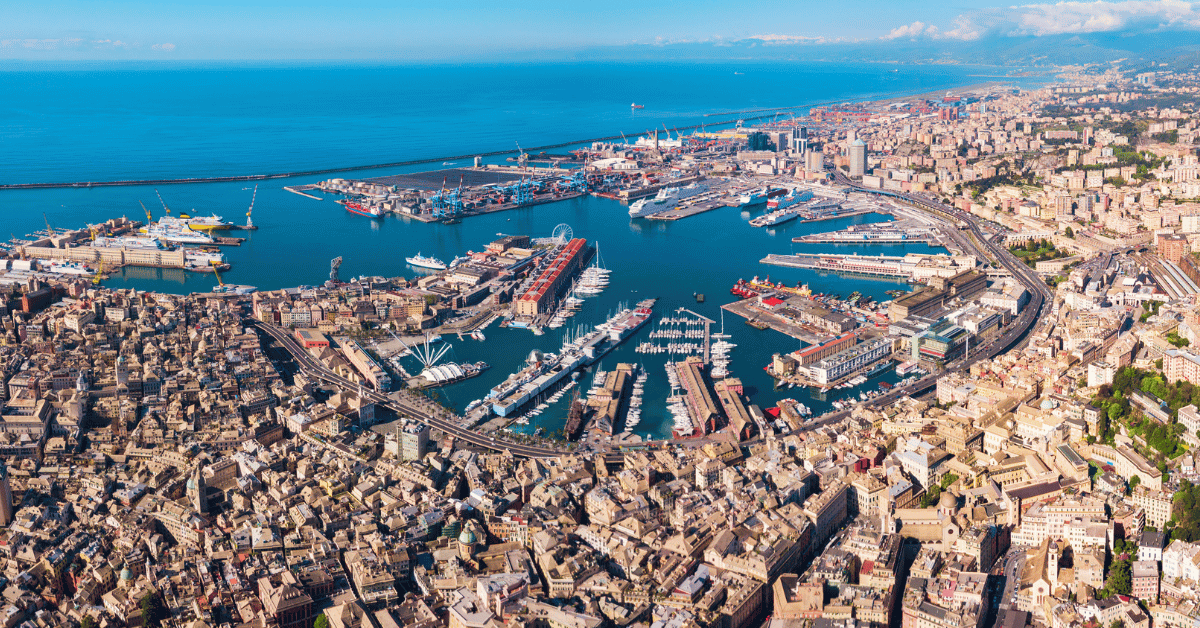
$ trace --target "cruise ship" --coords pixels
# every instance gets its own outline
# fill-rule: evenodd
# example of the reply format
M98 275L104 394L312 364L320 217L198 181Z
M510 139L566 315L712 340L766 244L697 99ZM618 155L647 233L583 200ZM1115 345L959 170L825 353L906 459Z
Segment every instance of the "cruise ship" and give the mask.
M634 202L630 205L629 214L631 218L635 218L651 216L668 210L670 207L666 205L668 201L675 194L676 188L663 188L653 197L644 198Z
M635 309L623 309L604 323L597 325L594 330L573 339L566 339L559 354L544 354L535 350L530 353L526 368L512 375L501 384L491 389L487 396L495 413L502 417L511 414L578 368L594 363L643 326L652 316L655 299L648 299L638 303Z
M708 184L693 183L683 188L663 188L652 198L639 200L630 205L629 214L631 218L647 217L668 211L676 207L678 203L690 198L707 192L709 188Z
M151 237L167 243L186 244L213 244L215 241L213 237L202 232L193 230L185 226L180 226L175 223L164 224L160 221L146 229L146 234Z
M446 264L437 258L423 256L420 252L412 257L407 257L406 262L413 266L436 270L447 270Z
M201 230L205 231L218 230L224 230L232 228L234 224L224 220L220 217L214 214L207 216L190 216L186 214L181 214L180 219L186 223L186 226L194 230Z

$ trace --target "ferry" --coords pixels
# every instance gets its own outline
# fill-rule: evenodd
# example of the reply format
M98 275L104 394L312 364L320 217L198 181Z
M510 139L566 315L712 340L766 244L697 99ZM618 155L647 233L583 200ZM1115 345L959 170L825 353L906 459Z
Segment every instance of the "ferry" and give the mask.
M769 188L761 188L759 189L745 193L739 196L739 203L742 207L760 204L767 202L769 192Z
M447 266L444 262L432 257L426 257L419 253L412 257L407 257L406 262L412 266L436 270L446 270Z
M346 201L343 204L347 211L359 215L375 218L382 218L382 212L379 208L370 206L364 206L358 203Z
M673 209L682 201L709 191L708 184L693 183L685 187L679 188L669 187L661 189L654 197L641 199L631 204L629 214L631 218L647 217L659 214Z
M798 204L813 198L813 193L809 191L792 190L792 191L783 196L770 199L767 203L768 209L784 209Z
M749 224L754 227L770 227L785 223L798 218L799 214L798 209L786 208L773 211L751 220Z

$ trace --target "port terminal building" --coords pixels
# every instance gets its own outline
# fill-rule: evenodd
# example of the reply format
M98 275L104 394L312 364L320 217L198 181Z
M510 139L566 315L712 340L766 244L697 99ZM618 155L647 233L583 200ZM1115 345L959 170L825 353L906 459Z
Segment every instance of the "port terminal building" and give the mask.
M515 305L516 315L531 318L551 311L570 284L573 277L587 261L592 251L585 239L577 238L570 241L556 252L553 259L543 267L542 271L525 292L517 298Z

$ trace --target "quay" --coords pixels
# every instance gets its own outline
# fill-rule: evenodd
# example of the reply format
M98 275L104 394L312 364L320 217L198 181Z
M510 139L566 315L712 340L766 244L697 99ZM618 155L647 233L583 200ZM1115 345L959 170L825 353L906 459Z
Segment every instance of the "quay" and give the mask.
M873 277L881 277L921 282L935 277L949 277L961 272L973 269L977 263L975 256L969 255L921 254L911 253L904 256L862 256L855 254L796 254L792 255L770 254L759 262L771 265Z
M823 212L807 215L803 210L800 214L800 222L804 223L825 221L835 219L880 212L879 208L870 207L866 208L859 207L842 210L835 210L827 212Z
M12 239L6 248L10 254L22 260L40 260L95 265L92 271L102 277L122 267L138 267L187 270L194 272L211 273L230 269L222 254L183 246L168 248L149 248L118 246L97 246L96 235L114 236L135 235L141 223L123 217L80 229L56 229L38 232L25 239ZM245 238L215 238L213 244L232 246L240 245Z
M722 309L746 319L750 323L757 328L762 329L768 328L811 345L820 344L828 340L830 336L820 333L813 328L796 324L772 313L756 306L756 299L746 299L724 305Z
M929 244L940 243L936 236L934 229L919 224L915 225L910 221L891 221L880 223L861 225L853 225L843 230L805 235L794 237L792 241L798 243L874 244L895 243L925 243Z

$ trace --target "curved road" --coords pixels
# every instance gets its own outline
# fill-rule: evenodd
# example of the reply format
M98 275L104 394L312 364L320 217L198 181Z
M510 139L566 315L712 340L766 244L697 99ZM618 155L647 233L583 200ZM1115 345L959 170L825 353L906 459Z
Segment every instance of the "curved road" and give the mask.
M514 443L469 430L414 403L389 397L364 387L363 395L372 402L388 407L403 417L412 419L439 430L458 439L482 447L499 451L511 451L514 455L531 458L554 458L566 452L558 450ZM298 365L306 374L350 390L357 389L359 384L337 375L308 353L288 331L275 325L252 319L246 319L249 323L271 336L283 349L287 350Z

